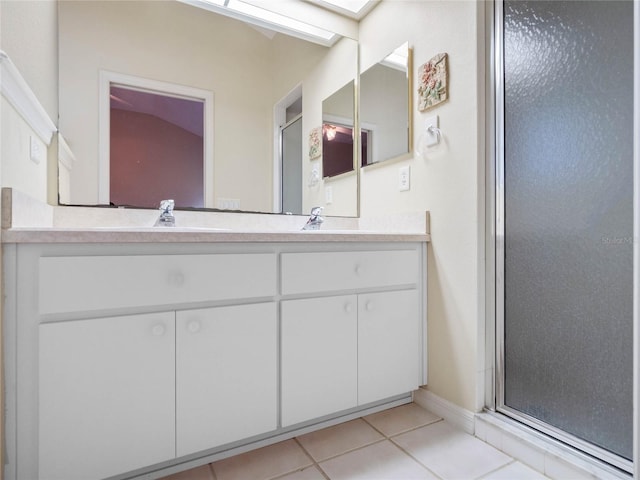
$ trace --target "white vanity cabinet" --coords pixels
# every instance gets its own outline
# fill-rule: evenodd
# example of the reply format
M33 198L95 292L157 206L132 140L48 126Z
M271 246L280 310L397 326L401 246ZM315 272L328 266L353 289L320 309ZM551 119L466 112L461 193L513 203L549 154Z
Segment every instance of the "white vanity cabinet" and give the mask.
M420 295L416 289L359 295L358 303L358 403L362 405L416 389L421 383L421 340Z
M277 429L277 307L275 302L265 303L181 311L177 312L176 337L176 435L177 456L182 456Z
M276 303L264 303L42 324L39 328L39 476L46 479L81 480L106 477L274 430L277 426L277 372Z
M175 378L174 357L175 341L173 312L41 324L39 328L39 477L49 479L78 479L103 478L159 462L175 456Z
M360 406L412 391L422 384L422 364L423 321L421 315L421 255L414 249L332 252L282 253L282 293L284 297L315 296L282 301L282 426L308 421L336 411ZM326 295L336 291L352 291L353 295L343 296Z
M281 305L282 405L282 423L284 427L357 406L357 297L353 295L283 301Z
M411 391L426 382L425 249L424 242L309 242L306 234L301 242L95 243L20 243L3 245L5 291L4 326L7 461L4 468L6 480L28 480L160 477L176 464L196 466L251 448L411 401Z

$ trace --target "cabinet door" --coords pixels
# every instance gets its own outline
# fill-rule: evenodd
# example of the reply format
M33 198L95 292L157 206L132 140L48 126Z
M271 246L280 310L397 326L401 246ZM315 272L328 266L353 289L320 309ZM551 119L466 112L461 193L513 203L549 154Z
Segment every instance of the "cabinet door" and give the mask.
M150 314L43 324L39 326L39 479L87 480L107 477L175 457L175 354L175 313Z
M411 391L417 388L420 382L420 356L421 329L419 296L417 291L411 290L360 295L358 301L358 404L364 404Z
M277 310L275 302L257 304L182 311L177 313L176 375L177 455L181 456L277 429Z
M281 336L282 427L287 426L357 406L357 297L352 295L310 299L284 301L281 305Z

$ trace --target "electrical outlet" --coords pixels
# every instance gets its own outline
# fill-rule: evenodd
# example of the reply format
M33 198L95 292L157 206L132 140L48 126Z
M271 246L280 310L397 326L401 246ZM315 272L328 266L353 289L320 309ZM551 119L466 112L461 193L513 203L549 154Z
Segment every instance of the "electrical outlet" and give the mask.
M406 191L410 190L410 166L399 167L399 191Z
M331 186L327 186L326 188L325 186L325 203L327 204L331 204L333 201L333 193L332 188Z
M41 145L38 140L33 136L29 136L30 140L29 151L31 161L37 164L40 164L42 155L43 149Z
M240 199L221 198L217 198L216 204L218 209L229 210L240 210Z

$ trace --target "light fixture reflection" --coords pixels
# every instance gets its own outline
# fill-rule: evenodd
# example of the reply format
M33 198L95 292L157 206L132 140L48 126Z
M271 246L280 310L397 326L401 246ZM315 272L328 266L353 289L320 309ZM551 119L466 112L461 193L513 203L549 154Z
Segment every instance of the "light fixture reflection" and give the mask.
M323 127L323 132L328 141L331 141L335 139L337 131L337 127L333 125L327 124L326 123Z

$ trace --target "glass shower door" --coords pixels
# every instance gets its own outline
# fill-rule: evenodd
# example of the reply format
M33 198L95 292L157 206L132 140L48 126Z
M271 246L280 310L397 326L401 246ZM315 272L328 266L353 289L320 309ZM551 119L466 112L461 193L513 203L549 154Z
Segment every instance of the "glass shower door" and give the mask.
M286 212L298 215L302 214L302 206L303 200L302 195L302 117L298 116L295 120L291 121L284 126L281 131L281 150L282 172L282 213Z
M498 285L498 329L503 339L499 353L502 384L498 385L498 410L627 470L631 466L633 427L633 20L633 1L505 1L496 18L502 19L504 128L503 158L498 162L499 204L504 216L499 216L498 233L503 235L503 251L497 251L503 280Z

